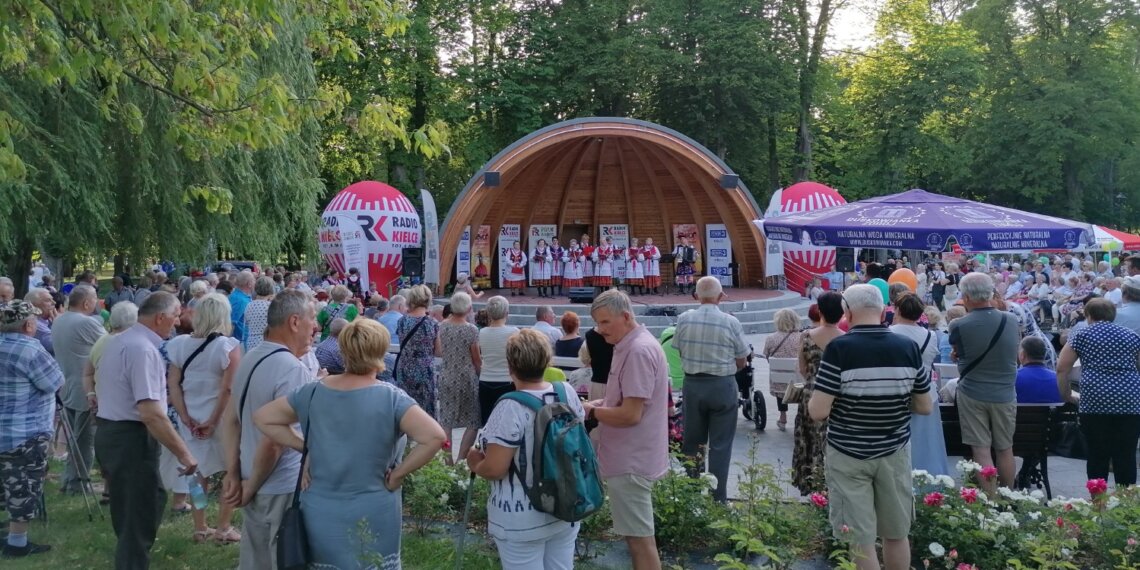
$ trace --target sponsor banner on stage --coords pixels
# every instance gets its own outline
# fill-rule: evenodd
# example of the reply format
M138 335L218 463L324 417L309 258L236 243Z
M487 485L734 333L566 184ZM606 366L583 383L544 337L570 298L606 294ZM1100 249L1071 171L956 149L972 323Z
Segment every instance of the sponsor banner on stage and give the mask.
M729 287L733 284L730 265L732 258L732 246L725 224L707 224L705 228L706 232L706 256L709 275L716 276L723 286Z
M370 284L368 266L368 245L364 230L360 226L352 217L338 215L337 220L340 236L340 247L346 269L357 268L362 288L368 288Z
M493 262L491 235L491 225L480 225L472 240L470 256L470 269L469 273L473 280L473 288L488 289L492 288L491 270Z
M597 245L603 245L606 237L612 238L612 243L616 251L620 253L619 257L614 262L614 278L620 280L625 280L627 271L627 264L624 258L625 251L629 246L629 230L627 224L600 224L599 227L600 234Z
M529 227L528 232L527 252L528 256L532 254L537 247L539 239L545 240L548 246L553 238L556 234L556 225L552 224L534 224ZM534 272L530 270L529 274L528 283L533 286L533 276ZM533 258L527 263L534 263Z
M681 245L681 237L687 237L690 244L696 252L703 252L701 245L702 237L699 232L697 224L673 224L673 243L674 251L677 246ZM693 265L694 269L694 275L701 276L704 265L704 260L698 257Z
M506 273L510 268L509 252L515 241L520 241L520 248L524 247L521 243L521 226L518 224L503 224L500 228L498 242L499 268L499 287L505 287L505 279Z
M766 246L765 265L765 277L772 277L784 275L784 259L782 242L775 240L770 240L765 237ZM781 214L782 189L778 189L774 193L771 199L765 214L765 219L777 217ZM763 236L763 221L759 220L752 221L760 230Z
M438 285L440 281L440 253L437 210L434 200L430 192L425 189L421 189L421 194L424 219L425 245L425 253L424 282Z
M473 276L469 270L471 263L471 226L464 226L461 237L457 247L456 258L456 273L468 273L469 279L473 280Z

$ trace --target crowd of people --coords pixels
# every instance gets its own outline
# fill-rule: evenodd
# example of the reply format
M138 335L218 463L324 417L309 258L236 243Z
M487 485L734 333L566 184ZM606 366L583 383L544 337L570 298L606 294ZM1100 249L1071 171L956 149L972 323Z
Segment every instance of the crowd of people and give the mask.
M534 483L525 466L534 447L533 411L498 399L514 389L543 397L565 373L550 366L553 355L580 357L593 363L581 394L592 398L572 406L593 425L600 468L610 490L615 530L626 538L638 569L658 567L650 488L668 469L667 441L646 445L666 430L670 408L668 369L659 343L635 319L629 296L608 290L589 307L596 326L580 336L578 315L537 307L534 327L508 326L509 300L494 295L476 312L470 295L460 289L445 306L434 305L431 290L420 284L390 297L363 297L332 277L310 286L303 276L271 270L259 275L249 270L206 274L172 283L156 270L141 280L118 275L101 301L94 276L84 274L66 295L36 287L21 301L6 297L0 305L0 478L10 519L3 556L20 557L46 552L51 546L28 541L28 523L35 515L51 454L66 455L61 492L92 493L92 471L100 471L116 537L115 568L145 568L165 512L190 513L194 543L238 544L240 568L276 568L276 537L290 505L301 506L314 564L337 568L398 566L402 512L398 491L406 476L433 459L459 428L465 430L455 456L494 484L488 507L491 533L505 567L571 568L579 523L556 521L531 505L519 482ZM215 476L222 479L217 517L211 521L193 496ZM75 441L55 442L57 406ZM363 543L358 531L363 521L370 533ZM10 282L0 281L0 293L12 290Z
M880 538L887 569L909 568L908 534L913 515L912 469L936 475L950 475L938 404L955 403L961 424L961 439L976 463L997 473L976 482L987 492L1015 485L1014 437L1018 405L1073 406L1078 412L1080 431L1087 446L1086 473L1089 479L1112 479L1119 487L1135 485L1140 412L1140 256L1101 260L1069 254L1060 257L986 263L986 259L968 258L959 263L930 258L912 268L906 257L879 263L861 263L846 291L827 291L817 279L806 292L815 302L809 312L812 327L801 332L792 314L765 342L765 356L798 358L803 382L794 434L793 482L803 494L827 492L835 537L854 543L859 568L880 568L874 543ZM914 283L891 279L893 271L911 269ZM778 400L781 429L787 401ZM773 386L773 396L785 395L784 386Z
M11 299L12 282L0 283L0 478L10 519L3 556L28 556L51 548L28 540L28 522L35 514L53 447L57 412L71 434L61 492L91 493L91 469L100 469L117 539L116 568L144 568L165 510L192 513L194 542L238 545L241 568L275 568L275 536L290 505L301 506L315 563L341 568L394 565L399 559L402 509L397 491L407 476L431 460L462 429L448 462L466 461L474 473L492 481L487 520L504 567L570 568L579 524L558 519L534 506L524 489L535 482L526 467L535 445L534 411L502 396L515 390L550 399L563 379L583 397L570 405L588 426L608 492L615 533L626 539L635 568L658 568L651 491L670 468L671 377L680 377L681 451L694 475L705 469L715 477L714 498L727 501L738 404L737 376L752 352L737 318L719 308L725 292L714 276L692 282L700 306L681 315L666 347L676 355L672 366L661 343L635 318L629 295L612 289L599 294L589 309L595 326L582 333L578 314L537 305L530 327L512 326L509 298L493 295L476 311L470 287L458 287L446 305L436 305L430 288L418 284L386 299L332 273L311 284L304 274L272 270L211 273L171 282L158 270L140 279L117 276L102 301L93 275L83 274L67 292L35 287L21 300ZM978 482L988 490L1015 484L1012 444L1017 404L1075 404L1088 445L1087 475L1134 485L1140 421L1140 257L1126 258L1118 275L1078 274L1072 279L1092 285L1078 296L1043 298L1044 285L1088 265L1061 257L1046 271L1042 263L983 267L971 259L959 265L930 260L916 266L917 284L891 283L885 290L868 283L910 263L867 264L844 292L814 290L807 330L795 312L780 310L762 349L763 356L796 360L802 382L771 382L782 431L794 409L793 482L801 493L828 492L836 536L855 545L861 568L879 567L874 543L881 537L887 568L905 568L912 511L911 469L949 475L938 403L955 402L972 459L999 474ZM221 505L213 522L191 497L212 476L221 476ZM553 368L555 357L577 357L585 367ZM357 529L362 520L371 531L363 545ZM230 523L240 508L241 529Z

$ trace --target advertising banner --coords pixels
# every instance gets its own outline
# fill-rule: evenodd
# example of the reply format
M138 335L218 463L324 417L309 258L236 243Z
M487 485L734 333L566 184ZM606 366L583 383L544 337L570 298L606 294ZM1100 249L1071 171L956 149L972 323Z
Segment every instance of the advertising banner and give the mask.
M766 247L765 262L765 277L771 277L780 276L784 274L783 252L782 242L765 238ZM766 219L777 217L781 214L782 189L779 189L774 192L767 209L764 215ZM760 230L763 234L763 221L759 220L752 221Z
M440 252L437 209L434 200L430 192L425 189L421 189L424 220L425 244L424 259L425 263L424 270L424 282L438 285L440 281Z
M340 248L346 269L356 268L359 273L362 290L368 288L370 284L368 266L368 244L364 231L354 219L348 216L337 216L337 221L340 233Z
M480 225L471 242L470 263L469 274L473 281L473 287L481 289L492 289L491 269L493 262L491 235L491 225Z
M522 248L520 236L522 227L518 224L503 224L500 228L498 242L499 268L499 286L504 288L506 271L510 268L509 253L512 246L515 241L519 241Z
M551 240L556 234L556 225L552 224L533 224L528 230L528 234L529 238L526 247L528 248L527 253L529 257L537 247L539 239L544 239L549 248ZM533 272L528 271L528 281L533 287ZM534 263L532 258L527 265Z
M625 251L629 246L629 230L627 224L599 224L599 230L600 234L598 242L599 246L603 244L606 237L611 237L613 245L620 258L614 261L614 278L618 280L625 280L627 271L627 262L621 258L625 255Z
M456 273L467 273L470 279L474 284L474 276L469 270L471 263L471 230L470 226L465 226L458 244L456 254Z
M674 251L676 251L676 247L681 245L681 238L684 237L688 238L690 244L698 253L703 251L701 245L702 237L699 232L696 224L673 224L673 233ZM698 276L702 275L704 264L704 260L698 256L694 264L694 275Z
M716 276L724 287L731 287L733 282L730 265L732 260L732 249L731 242L725 224L706 224L706 242L707 252L706 256L709 275Z

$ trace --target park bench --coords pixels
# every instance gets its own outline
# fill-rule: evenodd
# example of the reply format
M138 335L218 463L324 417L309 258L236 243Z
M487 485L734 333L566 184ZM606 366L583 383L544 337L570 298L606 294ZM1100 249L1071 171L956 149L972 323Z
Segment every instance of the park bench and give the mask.
M1049 448L1061 421L1068 419L1072 412L1057 405L1041 404L1019 404L1017 408L1016 426L1013 439L1013 451L1015 456L1022 458L1023 464L1015 480L1015 486L1020 489L1035 488L1043 488L1048 498L1052 498L1048 469ZM940 404L940 411L944 438L948 455L953 456L958 455L967 458L972 457L971 449L962 443L960 419L957 406L953 404Z

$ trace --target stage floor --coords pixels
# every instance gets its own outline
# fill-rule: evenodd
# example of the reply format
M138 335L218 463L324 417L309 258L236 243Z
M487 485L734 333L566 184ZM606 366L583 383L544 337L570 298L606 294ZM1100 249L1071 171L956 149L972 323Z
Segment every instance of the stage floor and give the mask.
M539 297L535 288L527 288L525 296L510 296L510 289L495 289L485 290L483 296L472 300L477 304L485 303L490 296L500 295L506 297L512 305L561 305L570 304L569 297L565 295L548 298ZM673 288L669 293L661 295L634 295L630 298L635 305L669 305L692 304L698 303L691 294L682 295ZM763 300L781 297L784 292L759 288L725 288L726 298L721 302L734 302ZM625 288L621 290L628 292Z

